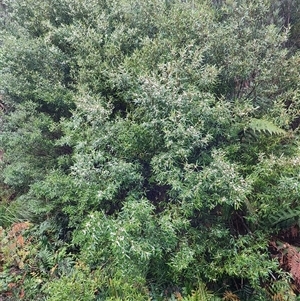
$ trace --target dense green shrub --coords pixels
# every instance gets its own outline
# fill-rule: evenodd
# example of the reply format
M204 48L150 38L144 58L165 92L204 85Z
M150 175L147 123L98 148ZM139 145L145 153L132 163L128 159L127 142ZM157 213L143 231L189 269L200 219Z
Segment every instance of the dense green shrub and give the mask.
M286 18L282 18L285 1L257 0L219 1L197 0L190 1L80 0L7 0L3 6L5 18L1 23L0 72L1 112L0 116L1 189L10 190L11 200L1 200L0 209L7 205L13 211L0 210L6 214L5 227L11 222L29 220L36 225L27 231L34 237L31 247L39 265L34 275L26 274L19 295L31 290L50 300L158 300L213 300L223 296L224 300L266 300L291 290L283 262L275 259L284 255L278 247L275 255L271 253L270 243L278 240L290 243L298 237L298 231L288 235L291 226L298 227L299 199L299 54L290 45L291 40L297 43L294 29L290 32L287 27ZM9 263L0 273L9 273ZM203 283L217 294L211 295ZM36 284L36 277L44 284Z

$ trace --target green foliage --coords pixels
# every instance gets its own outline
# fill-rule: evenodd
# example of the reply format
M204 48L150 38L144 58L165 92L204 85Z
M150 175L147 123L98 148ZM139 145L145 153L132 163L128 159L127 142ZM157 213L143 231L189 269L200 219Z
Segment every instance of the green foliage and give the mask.
M81 266L77 266L71 274L64 275L59 279L53 281L47 286L48 296L47 300L52 301L57 301L59 300L64 301L71 300L78 301L80 300L85 301L89 301L96 300L95 296L97 292L97 288L99 284L97 280L97 276L94 272L92 275L88 268Z
M269 220L272 226L280 225L282 229L283 228L285 227L287 228L292 225L296 223L296 224L300 224L299 221L299 212L300 208L291 208L277 212L274 215L270 216Z
M5 296L13 291L16 297L55 300L197 300L218 300L214 291L225 300L247 300L268 298L268 283L274 282L274 287L287 280L268 250L269 241L292 222L298 225L299 181L299 55L294 51L298 41L295 34L298 1L293 4L294 11L286 10L288 1L254 0L223 1L93 0L7 0L3 7L5 18L1 21L0 72L1 113L0 117L1 187L0 213L3 238L5 268L0 271L6 287ZM28 229L28 238L22 246L9 250L9 226L29 220L37 226ZM11 273L12 268L19 270L21 278ZM289 18L292 22L291 33L288 29Z
M11 187L20 190L27 188L32 183L43 178L45 170L52 168L56 165L55 158L59 154L59 150L55 145L56 137L60 135L59 130L52 121L46 114L37 114L36 106L31 102L25 102L17 106L15 111L5 117L3 121L4 125L0 134L0 143L5 152L4 158L4 164L1 177L3 182Z
M5 231L1 227L1 259L3 264L3 268L0 272L2 277L7 275L6 287L1 288L1 292L6 291L8 296L10 293L24 295L24 300L30 300L33 298L42 298L44 292L43 285L50 280L66 273L71 273L74 264L72 258L68 253L66 244L59 238L58 232L54 223L50 221L46 221L39 225L35 226L27 222L23 222L15 223Z
M84 228L75 233L74 242L81 246L82 260L93 266L105 265L112 275L118 275L127 280L134 279L142 279L146 277L149 269L149 265L157 261L161 262L161 258L175 248L177 243L176 231L185 226L186 221L176 220L173 222L169 216L162 217L157 221L154 215L154 207L146 200L137 200L129 199L124 206L122 210L117 218L108 218L105 214L97 212L92 213L84 224ZM184 266L177 271L180 273ZM98 241L97 237L102 237Z
M215 296L206 288L205 284L201 283L199 283L196 290L192 292L192 294L191 295L187 297L182 299L184 301L214 301L221 300L221 299Z
M285 131L281 129L272 123L266 120L262 119L260 119L252 118L248 126L248 128L254 132L254 133L257 132L269 133L270 135L275 134L285 134Z
M268 157L261 155L259 161L251 175L249 177L253 182L252 186L255 193L249 199L252 209L252 216L249 216L249 219L254 219L256 223L260 223L274 226L277 220L279 224L282 222L284 227L284 221L288 221L293 217L297 217L299 180L299 160L298 156L288 158L282 155L279 157L272 155Z
M250 285L260 291L260 281L267 280L270 275L275 271L279 264L275 261L269 261L269 255L267 252L267 246L265 242L265 239L261 233L261 235L257 234L257 235L254 239L251 235L246 235L239 238L234 243L235 247L232 256L228 257L228 260L225 264L225 269L229 276L240 276L242 279L245 278L249 279Z

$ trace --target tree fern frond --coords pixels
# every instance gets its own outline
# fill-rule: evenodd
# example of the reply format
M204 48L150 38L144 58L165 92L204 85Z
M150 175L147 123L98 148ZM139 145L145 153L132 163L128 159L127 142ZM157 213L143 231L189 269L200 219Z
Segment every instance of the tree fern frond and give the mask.
M273 135L281 135L287 133L282 129L280 128L270 121L263 119L252 118L249 123L245 129L245 131L250 130L252 130L255 134L256 132L263 133Z

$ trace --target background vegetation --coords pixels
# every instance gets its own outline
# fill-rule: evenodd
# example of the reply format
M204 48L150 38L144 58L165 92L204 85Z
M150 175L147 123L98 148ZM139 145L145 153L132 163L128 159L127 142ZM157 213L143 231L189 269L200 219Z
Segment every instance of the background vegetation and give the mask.
M249 300L299 300L300 286L299 262L300 166L299 126L300 122L300 38L299 34L300 4L299 0L238 0L234 1L180 0L6 0L1 2L0 81L1 104L0 127L1 172L0 177L0 300L83 300L178 300L191 301L222 300L228 301Z

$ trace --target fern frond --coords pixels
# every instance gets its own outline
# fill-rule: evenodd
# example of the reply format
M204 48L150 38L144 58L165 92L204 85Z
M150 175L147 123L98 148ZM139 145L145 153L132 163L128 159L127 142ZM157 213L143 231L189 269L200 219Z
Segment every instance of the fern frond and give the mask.
M262 119L252 118L245 129L245 131L250 130L252 130L255 134L256 132L263 133L273 135L281 135L286 133L285 131L277 126L273 123L265 119Z
M240 301L239 297L235 294L230 291L225 291L224 295L223 296L223 300L226 301Z
M40 250L37 255L40 260L41 263L45 269L49 269L55 265L55 260L54 256L51 251L50 251L46 248L41 250Z
M244 285L243 286L240 291L240 298L242 298L242 300L250 300L252 296L253 296L255 291L250 285L246 284Z
M295 207L297 208L293 208L285 209L281 210L275 214L269 217L268 220L272 227L273 226L279 226L282 228L287 228L291 226L296 223L299 225L300 223L300 207Z
M295 300L295 294L294 294L290 285L286 280L280 280L275 282L268 288L270 297L272 301L282 301Z
M196 290L192 292L192 295L187 297L182 300L184 301L210 301L214 300L215 297L213 293L208 290L205 284L200 282Z

